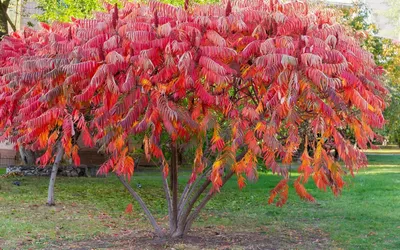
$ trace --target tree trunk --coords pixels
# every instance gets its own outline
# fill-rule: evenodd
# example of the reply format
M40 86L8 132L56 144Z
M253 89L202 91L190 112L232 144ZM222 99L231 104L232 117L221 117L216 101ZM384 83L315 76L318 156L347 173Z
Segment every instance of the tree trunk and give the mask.
M216 193L209 191L207 195L203 199L197 207L192 211L195 204L200 197L207 189L211 182L209 179L206 179L200 187L195 191L191 189L193 196L189 194L188 197L181 197L186 200L181 200L182 204L179 206L183 209L179 213L177 220L178 222L177 227L171 235L173 238L182 237L188 232L192 225L193 221L197 218L201 211L205 206L208 202ZM235 174L232 170L223 177L222 188L228 180ZM246 150L236 157L236 161L240 160L246 155ZM186 195L185 192L182 194Z
M176 143L177 142L173 142L171 146L171 171L170 175L171 181L172 201L172 220L169 220L173 223L170 226L170 230L171 234L175 231L177 227L178 213L178 153Z
M193 221L197 218L201 211L216 193L212 192L208 188L211 182L208 178L197 188L197 185L201 183L201 181L194 183L188 183L182 195L178 205L178 156L176 144L172 144L171 149L172 153L171 158L170 185L170 189L168 187L168 180L163 176L163 185L166 197L168 203L170 231L169 236L173 238L183 237L188 232L192 225ZM164 237L165 235L163 231L156 221L149 209L141 198L126 181L123 176L118 176L119 179L134 199L138 201L138 202L154 229L157 236ZM223 177L222 188L230 178L235 174L232 170ZM208 189L209 191L194 210L193 207L201 196ZM239 156L236 157L236 161L242 160L246 152L242 152ZM207 176L207 172L205 172L200 179ZM163 174L163 163L161 163L161 171ZM171 188L172 196L170 190Z
M54 188L57 174L59 166L62 160L62 158L64 154L64 150L61 144L61 142L58 142L57 145L57 154L52 168L50 180L48 190L48 194L47 205L49 206L53 206L55 205L54 196Z
M14 32L16 29L15 25L9 17L7 13L7 10L9 6L10 0L6 0L4 1L0 0L0 39L3 35L7 35L8 33L8 25L9 23Z
M162 237L164 236L164 234L162 230L159 226L154 217L144 202L141 198L126 181L124 178L124 177L117 175L117 176L121 182L125 187L134 199L138 201L139 204L145 213L146 215L153 227L157 236Z
M30 150L25 149L21 144L19 147L19 150L20 156L24 164L28 166L32 166L35 165L35 157L34 153Z
M5 8L5 3L2 3L4 2L0 0L0 37L2 37L4 35L8 34L8 25L6 16L2 9L6 9L5 10L8 8Z

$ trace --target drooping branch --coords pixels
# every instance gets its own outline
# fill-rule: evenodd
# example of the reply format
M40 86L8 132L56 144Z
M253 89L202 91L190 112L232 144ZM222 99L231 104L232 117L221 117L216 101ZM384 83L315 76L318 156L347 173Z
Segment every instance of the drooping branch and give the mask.
M139 204L145 213L147 217L154 229L157 236L161 237L165 235L164 234L161 228L156 221L150 210L148 208L145 203L141 198L126 181L123 176L117 175L117 176L121 182L125 187L134 199L137 200Z

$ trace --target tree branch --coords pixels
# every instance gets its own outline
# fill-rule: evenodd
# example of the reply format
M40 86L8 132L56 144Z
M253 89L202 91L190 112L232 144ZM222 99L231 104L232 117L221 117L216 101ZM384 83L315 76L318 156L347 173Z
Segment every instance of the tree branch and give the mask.
M178 155L176 142L172 142L171 147L171 174L170 172L171 178L172 202L172 222L174 222L170 225L170 229L171 233L175 231L177 226L178 210Z
M190 228L193 222L198 216L200 212L205 206L208 202L217 192L209 192L203 199L193 212L190 215L187 219L186 223L185 224L184 232L183 232L185 235ZM230 173L224 177L221 187L223 187L228 180L233 176L234 172L235 171L230 171Z
M180 218L183 211L188 201L188 200L192 195L192 194L201 181L205 176L207 176L210 171L211 167L207 167L204 172L201 176L196 179L194 183L190 183L188 182L181 196L180 200L178 204L178 218Z
M162 230L159 226L154 217L144 202L141 198L132 188L126 181L123 176L117 175L117 176L121 182L129 192L133 198L137 200L139 204L145 213L146 215L153 227L157 236L162 237L164 236L164 234Z
M162 161L160 161L160 168L162 177L163 187L167 202L168 210L169 222L171 226L172 224L172 203L170 191L168 184L168 181L166 177L165 179L163 172L164 174L164 167L165 167ZM152 158L152 162L156 165L157 165L153 159Z
M212 196L208 197L210 193L206 196L205 196L200 204L192 214L191 216L190 213L194 206L196 202L199 198L201 195L207 188L211 183L211 179L207 179L197 191L187 204L187 208L183 212L179 214L179 218L178 227L176 231L176 235L174 236L180 236L177 234L182 234L182 233L187 231L190 227L192 222L189 222L189 227L188 224L188 220L192 221L196 218L198 214ZM224 177L222 186L223 185L224 185L229 178L231 178L234 172L232 170L229 174ZM236 157L236 161L238 161L242 159L245 155L247 151L244 151Z

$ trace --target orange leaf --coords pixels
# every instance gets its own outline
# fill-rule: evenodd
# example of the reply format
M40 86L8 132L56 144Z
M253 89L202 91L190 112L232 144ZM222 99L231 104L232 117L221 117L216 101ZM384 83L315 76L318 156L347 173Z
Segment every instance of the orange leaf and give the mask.
M294 186L296 191L300 198L305 199L309 201L314 202L315 200L307 191L304 186L300 183L300 177L294 182Z
M128 204L125 210L126 215L127 214L131 214L133 210L133 206L131 202L130 204Z
M75 167L76 166L80 166L80 158L78 153L79 147L76 145L75 144L72 148L72 158L74 162Z

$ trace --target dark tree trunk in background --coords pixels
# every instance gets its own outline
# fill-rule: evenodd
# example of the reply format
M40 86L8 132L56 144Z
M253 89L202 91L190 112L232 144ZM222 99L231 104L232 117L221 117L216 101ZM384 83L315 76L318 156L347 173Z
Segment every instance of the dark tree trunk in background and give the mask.
M4 35L8 34L8 24L10 25L14 32L16 30L15 25L10 18L7 13L7 10L9 6L10 0L0 0L0 38Z
M30 150L25 149L22 145L19 147L19 151L22 162L23 160L24 165L30 166L34 166L36 162L36 157L34 153Z

